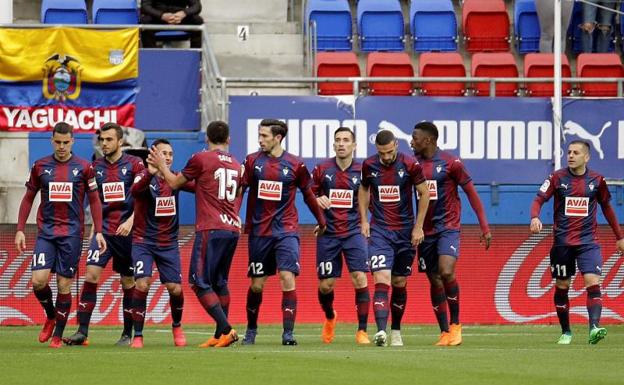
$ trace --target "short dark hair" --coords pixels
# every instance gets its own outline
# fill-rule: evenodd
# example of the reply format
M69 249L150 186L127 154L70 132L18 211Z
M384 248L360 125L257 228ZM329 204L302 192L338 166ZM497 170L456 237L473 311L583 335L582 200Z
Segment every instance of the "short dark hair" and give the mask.
M99 138L99 136L101 132L106 131L113 129L116 131L116 135L118 139L122 139L124 134L123 135L123 130L121 126L117 123L109 122L110 123L106 123L99 129L95 131Z
M378 145L386 145L391 143L395 141L396 140L395 136L391 131L387 130L382 130L377 133L377 134L375 138L375 144Z
M281 135L283 140L285 138L288 132L288 126L283 122L279 120L275 119L263 119L258 126L263 127L270 127L273 136Z
M334 131L334 137L340 132L346 132L350 133L353 141L355 142L355 135L353 131L350 128L346 127L340 127Z
M208 139L211 143L218 144L225 144L230 135L229 132L229 127L227 123L222 121L212 121L207 127L206 135Z
M158 138L152 142L152 146L157 146L160 144L165 144L171 146L171 144L168 139L162 138Z
M587 153L590 153L591 146L590 146L589 142L582 140L574 140L570 142L568 146L574 144L578 144L584 146L584 149L585 147Z
M437 140L439 135L438 129L434 123L427 121L417 123L414 127L414 130L420 130Z
M73 127L67 123L63 122L59 122L54 125L53 130L53 137L55 133L64 134L71 134L69 135L73 137Z

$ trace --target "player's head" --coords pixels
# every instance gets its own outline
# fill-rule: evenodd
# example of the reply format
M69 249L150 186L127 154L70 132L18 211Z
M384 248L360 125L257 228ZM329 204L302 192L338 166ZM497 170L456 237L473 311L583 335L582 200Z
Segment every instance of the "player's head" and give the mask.
M395 136L391 131L387 130L382 130L377 133L375 140L375 143L378 155L381 163L385 165L389 165L393 163L397 156L398 150L398 143Z
M123 130L121 126L115 123L110 122L103 125L100 129L96 131L98 137L98 141L104 155L105 156L110 156L115 155L119 152L121 152L121 147L123 143Z
M230 143L230 139L229 128L228 124L222 121L213 121L208 125L206 133L209 144L222 145L227 145Z
M426 149L432 147L437 147L438 130L436 126L431 122L424 121L416 124L412 133L411 147L417 154L420 153Z
M568 166L572 169L583 169L589 161L590 157L590 146L588 142L581 140L573 140L568 146L567 156Z
M65 160L69 158L71 154L71 150L74 142L73 133L73 128L68 124L64 122L58 122L53 128L53 133L51 138L51 142L54 150L55 157L59 160Z
M275 119L264 119L259 123L258 136L259 144L263 152L271 152L276 146L280 146L282 141L287 136L288 128L285 123Z
M334 133L334 140L333 147L337 158L346 159L352 157L356 146L355 140L355 136L353 132L350 128L346 127L339 127Z
M170 168L173 162L173 149L171 144L166 138L160 138L155 140L152 144L160 153L165 160L166 165Z

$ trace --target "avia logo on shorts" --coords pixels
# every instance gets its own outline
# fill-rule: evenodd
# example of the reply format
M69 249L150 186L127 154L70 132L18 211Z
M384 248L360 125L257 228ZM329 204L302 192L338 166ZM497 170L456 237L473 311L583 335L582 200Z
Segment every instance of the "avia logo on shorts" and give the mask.
M396 202L400 201L400 191L399 186L395 185L378 185L379 198L380 202Z
M73 183L69 182L49 182L49 201L56 202L72 202Z
M155 216L158 217L168 216L172 216L176 215L175 196L171 196L167 197L156 197Z
M435 180L426 180L426 185L428 189L430 197L430 200L438 200L437 181ZM417 196L417 199L420 199L420 194L417 190L416 192Z
M123 182L110 182L102 184L103 198L104 202L110 202L125 201L125 190Z
M282 182L271 181L263 180L259 180L258 185L258 198L265 200L277 201L281 201L282 191Z
M343 189L330 189L329 194L329 198L331 203L330 208L353 208L353 197L354 193L353 190Z
M588 215L589 197L565 197L565 215L568 216L581 217L585 217Z

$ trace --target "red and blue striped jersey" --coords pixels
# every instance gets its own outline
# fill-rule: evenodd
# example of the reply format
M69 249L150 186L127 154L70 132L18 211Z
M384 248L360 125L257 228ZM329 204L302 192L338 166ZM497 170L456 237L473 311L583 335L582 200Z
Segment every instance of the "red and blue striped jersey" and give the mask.
M611 201L611 196L603 176L587 168L585 174L577 176L571 173L567 167L556 171L547 178L540 188L537 195L547 202L554 195L554 244L558 246L572 246L596 243L597 239L597 218L597 205Z
M361 184L370 189L371 198L369 208L372 214L371 225L375 225L387 230L401 230L414 228L414 216L413 193L415 185L425 182L421 167L414 157L398 151L396 159L391 165L387 166L381 163L377 154L366 159L362 166Z
M130 189L137 174L145 169L142 160L137 157L123 153L121 157L112 164L103 157L98 159L93 162L93 166L99 190L100 201L102 202L103 222L103 233L109 235L115 235L118 226L127 220L133 214L133 199L130 193Z
M469 183L471 179L460 159L451 153L438 149L431 159L427 159L417 154L416 157L422 168L430 195L430 201L427 213L425 217L423 228L425 235L429 235L436 234L445 230L460 230L461 205L461 201L458 194L458 186L463 186Z
M130 192L134 199L134 209L133 242L165 248L178 245L179 211L178 190L173 190L162 177L150 175L147 170L143 170L135 177L135 181L131 188Z
M61 162L50 156L37 160L32 167L29 180L25 185L27 189L31 190L35 193L40 190L41 202L38 209L37 220L39 236L49 239L59 236L71 236L82 237L84 224L84 204L86 192L97 190L93 167L88 161L73 154L67 162Z
M195 153L189 160L181 173L188 181L195 181L196 221L196 231L213 230L223 230L239 232L241 227L239 218L240 200L236 198L237 190L241 183L241 165L230 153L219 150L209 151L205 150Z
M318 164L314 169L312 173L313 183L313 191L316 196L325 196L331 201L331 208L324 210L327 226L325 234L341 237L359 233L361 231L360 220L358 210L358 191L360 183L362 165L354 160L349 167L343 170L338 166L335 157Z
M296 188L299 188L304 196L304 200L316 218L319 224L325 225L325 219L312 191L312 183L310 173L301 159L285 151L280 157L272 157L260 151L247 156L244 164L245 170L243 181L243 188L249 187L245 228L245 232L255 236L272 236L287 233L294 233L298 231L298 215L295 205Z

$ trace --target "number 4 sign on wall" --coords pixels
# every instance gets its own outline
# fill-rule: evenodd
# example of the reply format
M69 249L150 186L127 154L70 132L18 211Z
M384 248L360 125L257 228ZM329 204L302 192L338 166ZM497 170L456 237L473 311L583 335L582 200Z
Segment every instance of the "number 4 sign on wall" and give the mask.
M249 25L238 25L237 28L237 36L239 41L247 41L249 36Z

